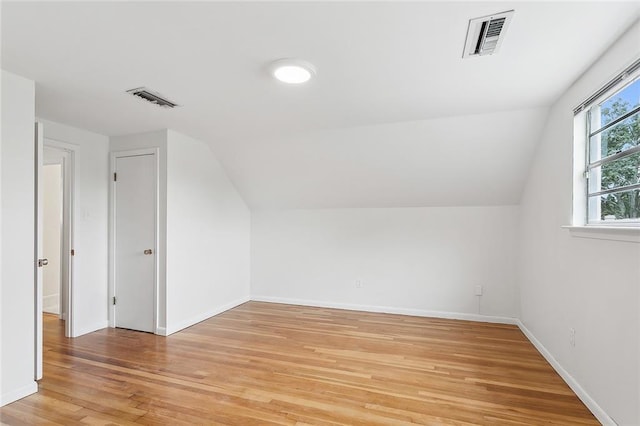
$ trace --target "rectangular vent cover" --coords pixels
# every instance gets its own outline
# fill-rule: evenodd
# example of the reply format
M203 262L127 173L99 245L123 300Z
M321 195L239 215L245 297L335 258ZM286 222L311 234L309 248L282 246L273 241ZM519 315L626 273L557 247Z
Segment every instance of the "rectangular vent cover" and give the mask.
M477 56L489 55L497 52L504 38L505 33L514 11L508 11L493 15L472 19L469 22L465 45L463 54L463 58Z
M140 88L131 89L126 92L158 106L166 108L173 108L179 105L165 98L158 93L150 90L145 87L139 87Z

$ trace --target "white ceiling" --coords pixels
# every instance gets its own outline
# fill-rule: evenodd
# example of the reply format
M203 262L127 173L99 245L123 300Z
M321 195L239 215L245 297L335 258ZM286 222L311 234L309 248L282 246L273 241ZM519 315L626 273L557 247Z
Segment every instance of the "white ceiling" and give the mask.
M640 2L278 2L23 3L2 2L2 68L37 81L37 112L38 116L113 136L168 127L208 142L251 208L286 208L517 204L547 107L640 15ZM515 14L499 54L489 57L461 59L468 19L515 8ZM318 68L317 78L305 87L291 87L273 81L265 70L270 61L284 57L297 57L311 62ZM160 109L123 93L137 86L151 87L183 106L172 110Z

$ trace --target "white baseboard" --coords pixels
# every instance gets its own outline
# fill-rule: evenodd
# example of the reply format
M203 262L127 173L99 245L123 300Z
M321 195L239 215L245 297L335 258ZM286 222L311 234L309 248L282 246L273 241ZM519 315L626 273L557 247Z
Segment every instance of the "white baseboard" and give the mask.
M296 305L361 311L370 312L385 313L427 317L485 322L515 325L519 322L516 318L452 312L424 310L420 309L394 307L369 305L349 304L320 301L266 296L252 295L251 300L255 301Z
M338 303L299 299L253 295L250 300L256 301L296 305L373 312L387 313L427 317L452 319L517 325L536 348L600 422L606 426L617 426L617 424L557 361L535 336L528 330L518 318L461 313L435 311L415 309Z
M72 337L78 337L101 329L106 328L110 325L109 324L108 320L104 320L90 325L81 327L74 329L74 333Z
M38 390L38 383L34 381L18 389L10 391L1 395L0 400L0 407L16 401L32 394L36 393Z
M43 296L43 311L47 313L59 314L60 309L59 305L60 299L60 294L52 294L54 295Z
M534 346L601 423L606 426L617 426L617 424L558 362L547 349L519 319L510 317L495 316L426 310L419 309L369 305L349 304L331 302L279 297L253 295L244 297L220 306L170 327L158 327L156 331L158 335L167 336L196 324L251 300L255 301L338 309L385 313L462 320L517 325ZM0 406L10 403L33 393L37 392L37 382L19 389L2 395ZM108 321L103 321L81 329L75 333L74 338L109 326Z
M220 306L184 321L182 321L177 324L165 327L167 329L158 329L165 331L163 335L167 336L196 324L221 313L247 302L252 299L248 296L246 296L241 298Z
M596 402L564 368L560 364L551 354L547 349L520 320L517 320L517 324L521 330L546 360L562 378L578 397L604 426L617 426L617 424Z

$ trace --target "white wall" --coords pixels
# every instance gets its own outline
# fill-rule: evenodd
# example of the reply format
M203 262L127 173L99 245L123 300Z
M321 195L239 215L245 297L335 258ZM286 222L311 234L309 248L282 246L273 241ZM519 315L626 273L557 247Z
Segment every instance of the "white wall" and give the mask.
M202 142L169 130L168 135L167 178L167 334L175 332L248 300L250 281L249 269L250 241L250 214L246 205L228 178L220 164L208 146Z
M160 227L158 258L160 264L158 333L171 334L249 299L249 270L250 216L248 208L231 183L210 148L202 142L169 130L161 130L149 133L112 137L110 141L110 151L119 151L153 147L159 149L160 174Z
M52 140L66 143L72 145L75 153L75 181L73 211L75 225L72 245L75 252L73 259L73 275L74 297L72 301L73 319L72 332L77 336L103 328L107 326L108 226L108 153L109 141L106 136L39 118L43 124L45 141Z
M36 391L38 386L34 380L35 355L34 300L34 137L35 86L34 82L2 70L1 85L1 138L2 162L1 166L2 256L1 282L2 288L2 303L0 313L2 331L0 405L4 405Z
M253 209L357 208L514 205L518 203L528 167L547 114L547 108L534 108L390 123L318 130L281 137L261 137L218 147L233 178Z
M157 259L159 267L158 286L158 313L157 322L162 334L164 334L166 329L166 233L167 222L166 217L167 194L167 129L139 134L126 135L111 137L109 148L111 152L133 150L147 148L158 148L159 176L159 198L158 202L159 206L159 229Z
M49 262L42 272L42 285L43 311L49 313L60 314L61 272L62 202L62 166L58 164L43 165L42 182L42 221L43 255Z
M637 57L640 47L640 23L637 23L553 105L523 194L521 206L521 233L519 282L521 290L521 319L524 324L595 403L620 425L640 425L640 244L626 242L576 238L560 226L570 224L572 217L572 175L573 109ZM569 344L569 328L575 328L575 348Z
M515 255L518 208L514 206L500 207L463 207L260 211L252 213L252 296L257 299L425 315L448 315L472 318L476 315L517 317L517 297L515 283ZM480 299L474 295L475 285L483 285L484 293ZM357 287L356 280L362 281L362 288Z

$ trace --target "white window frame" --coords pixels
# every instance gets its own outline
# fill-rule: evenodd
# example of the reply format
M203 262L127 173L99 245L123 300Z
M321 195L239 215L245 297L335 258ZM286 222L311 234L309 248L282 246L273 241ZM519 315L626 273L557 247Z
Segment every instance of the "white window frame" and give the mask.
M599 109L602 103L640 78L640 59L638 59L574 110L575 117L574 124L574 203L573 226L617 228L628 229L640 229L640 218L604 220L600 219L600 211L601 205L599 195L627 190L640 189L640 183L613 190L594 190L593 183L596 179L600 185L600 175L590 176L590 170L611 162L640 152L640 146L631 148L590 162L590 145L592 114ZM597 131L597 135L627 118L640 114L639 108L635 108ZM592 187L590 191L590 180Z

